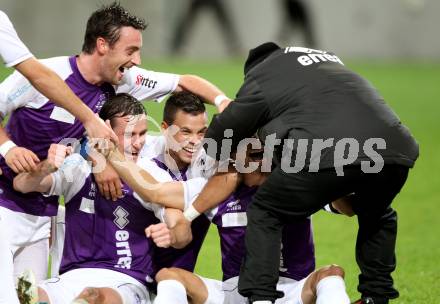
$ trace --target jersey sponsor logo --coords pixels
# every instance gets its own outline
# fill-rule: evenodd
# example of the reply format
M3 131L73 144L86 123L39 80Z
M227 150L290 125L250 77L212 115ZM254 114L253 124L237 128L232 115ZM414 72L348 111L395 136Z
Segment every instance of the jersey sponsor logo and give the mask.
M115 234L116 244L115 244L117 249L116 253L119 258L117 264L113 267L118 268L131 269L132 255L129 243L129 238L130 236L128 231L122 230L118 230Z
M286 47L284 52L285 54L290 53L305 53L308 55L302 55L297 58L297 60L301 65L306 66L310 65L314 63L326 62L328 61L338 63L344 65L342 61L335 55L333 55L321 50L312 49L300 47Z
M151 89L154 89L157 83L157 81L149 78L145 78L144 76L139 74L136 78L136 85L139 86L144 86Z
M128 231L123 230L129 223L128 217L129 213L122 207L119 205L113 213L115 217L113 221L120 230L116 231L115 236L116 243L115 244L117 249L116 252L118 257L118 261L116 265L114 265L115 268L119 268L130 269L132 260L132 254L129 242L130 235Z
M227 210L225 211L238 211L242 209L242 206L240 204L240 199L238 199L238 200L227 203Z
M12 102L27 92L33 86L29 83L26 84L20 87L7 96L7 102L10 103Z

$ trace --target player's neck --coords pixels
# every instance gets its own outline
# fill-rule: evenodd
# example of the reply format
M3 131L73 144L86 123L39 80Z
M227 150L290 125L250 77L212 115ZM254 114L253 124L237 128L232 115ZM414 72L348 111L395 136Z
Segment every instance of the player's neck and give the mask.
M97 71L101 70L99 65L99 61L97 57L96 59L94 54L89 54L81 53L77 58L77 63L78 69L85 80L91 84L96 85L101 85L103 82L102 78Z
M168 168L173 171L180 171L185 170L188 166L188 164L180 160L177 156L170 152L171 153L165 153L164 157L165 163Z

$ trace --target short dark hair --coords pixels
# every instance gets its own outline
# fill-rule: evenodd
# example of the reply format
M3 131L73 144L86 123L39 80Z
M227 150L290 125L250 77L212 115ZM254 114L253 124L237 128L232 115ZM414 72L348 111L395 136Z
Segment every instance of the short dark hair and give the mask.
M97 38L102 37L112 46L119 40L120 34L120 27L129 26L141 31L146 30L147 24L144 19L139 18L131 14L117 2L114 2L107 6L103 6L92 14L88 20L82 50L84 53L91 54L95 50Z
M104 120L104 121L109 120L112 125L112 119L118 117L124 117L130 115L134 116L135 115L147 114L146 110L142 103L134 97L129 94L125 93L119 93L109 98L104 104L99 113L100 118Z
M167 123L168 125L172 125L175 119L176 113L180 110L186 113L188 113L194 116L205 112L206 110L205 106L198 96L186 91L182 91L180 92L176 92L171 95L166 102L164 109L163 116L163 121Z

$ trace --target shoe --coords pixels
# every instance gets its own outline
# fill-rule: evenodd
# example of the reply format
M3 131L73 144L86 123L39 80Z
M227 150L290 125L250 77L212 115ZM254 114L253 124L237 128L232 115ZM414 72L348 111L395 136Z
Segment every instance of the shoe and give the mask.
M351 304L375 304L374 300L372 298L366 297L368 298L363 298L356 301Z
M362 298L352 303L353 304L387 304L389 303L389 299L385 298L378 298L366 297L362 297Z
M19 300L21 304L39 304L38 297L38 289L34 273L30 270L26 270L17 278L17 293Z

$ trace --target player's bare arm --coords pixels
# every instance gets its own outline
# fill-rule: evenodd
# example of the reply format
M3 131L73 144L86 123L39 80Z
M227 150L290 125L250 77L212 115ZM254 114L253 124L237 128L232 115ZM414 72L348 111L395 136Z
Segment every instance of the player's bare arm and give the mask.
M146 171L142 169L133 162L126 159L119 151L115 150L108 155L108 160L119 175L143 200L159 204L166 207L183 210L184 206L184 189L182 183L177 181L171 182L160 183Z
M30 58L15 66L16 69L28 79L35 88L48 98L71 113L83 123L89 137L96 138L111 139L113 142L117 142L117 138L113 131L105 125L105 123L94 114L92 110L85 105L71 90L59 76L54 72L34 58Z
M202 191L190 207L184 213L186 218L191 221L195 218L200 214L204 212L213 208L223 201L233 193L242 180L242 175L237 172L231 165L228 172L218 172L208 180Z
M36 170L32 172L27 172L21 173L16 176L13 181L13 185L15 190L23 193L34 192L34 191L43 193L49 191L51 187L53 182L52 178L50 174L56 171L60 168L63 163L66 156L70 154L71 148L63 145L52 144L49 149L48 154L48 158L44 161L39 164L38 165Z
M201 97L205 102L216 106L219 112L223 111L231 101L220 89L213 84L206 80L198 76L192 75L181 75L178 86L176 89L176 91L186 90Z

